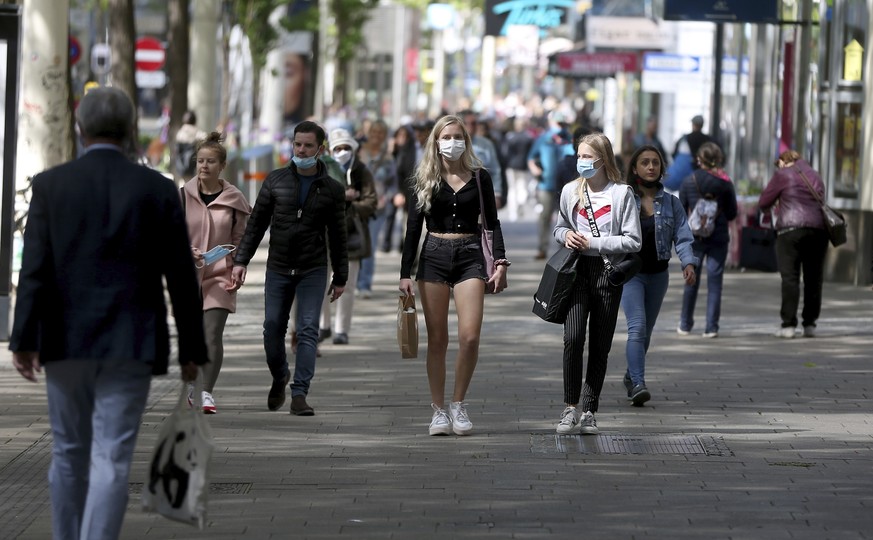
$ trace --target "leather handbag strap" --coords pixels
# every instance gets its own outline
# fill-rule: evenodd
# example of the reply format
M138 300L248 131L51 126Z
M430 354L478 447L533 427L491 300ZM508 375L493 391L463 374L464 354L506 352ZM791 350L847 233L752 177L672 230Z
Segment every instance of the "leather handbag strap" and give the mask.
M801 179L802 178L808 189L814 197L821 205L825 204L821 197L819 195L814 189L804 173L799 169L795 171L800 175Z
M488 230L484 207L484 202L481 185L478 168L474 173L475 178L479 194L480 210L480 216L482 224L483 229Z

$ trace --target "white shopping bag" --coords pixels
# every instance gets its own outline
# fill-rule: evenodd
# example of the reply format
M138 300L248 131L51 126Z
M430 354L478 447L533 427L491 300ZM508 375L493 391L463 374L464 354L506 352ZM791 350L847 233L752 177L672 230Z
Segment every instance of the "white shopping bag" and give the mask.
M150 461L149 474L142 492L143 508L148 511L155 511L165 517L198 527L202 530L206 518L209 483L209 462L213 449L211 432L202 410L202 373L197 380L193 395L193 407L188 404L187 385L183 383L181 395L175 410L163 423Z

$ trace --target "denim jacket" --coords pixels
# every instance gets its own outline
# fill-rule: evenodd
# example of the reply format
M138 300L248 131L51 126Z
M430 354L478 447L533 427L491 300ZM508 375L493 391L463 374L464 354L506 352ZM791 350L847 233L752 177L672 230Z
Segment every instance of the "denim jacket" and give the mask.
M654 197L655 235L656 251L659 260L670 260L674 243L682 268L690 264L699 267L700 261L693 253L692 246L694 239L687 221L687 215L677 196L666 193L662 187ZM635 192L635 198L638 210L641 205L640 197Z

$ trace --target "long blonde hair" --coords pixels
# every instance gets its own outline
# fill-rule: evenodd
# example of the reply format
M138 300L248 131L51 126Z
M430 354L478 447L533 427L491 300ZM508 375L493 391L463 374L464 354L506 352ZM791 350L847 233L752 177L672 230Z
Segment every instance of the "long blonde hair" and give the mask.
M611 142L603 133L596 132L584 136L577 142L577 152L579 145L585 144L593 149L603 162L604 171L609 181L619 184L625 183L616 163ZM579 181L578 192L581 200L584 196L583 190L586 184L585 180Z
M437 139L444 128L453 123L459 125L463 134L465 145L465 150L460 159L462 165L465 170L472 172L481 168L482 164L473 151L471 138L462 121L458 116L446 115L437 120L425 143L422 160L416 168L414 175L415 185L414 190L418 200L417 208L425 213L430 212L432 198L438 189L443 175L443 167Z

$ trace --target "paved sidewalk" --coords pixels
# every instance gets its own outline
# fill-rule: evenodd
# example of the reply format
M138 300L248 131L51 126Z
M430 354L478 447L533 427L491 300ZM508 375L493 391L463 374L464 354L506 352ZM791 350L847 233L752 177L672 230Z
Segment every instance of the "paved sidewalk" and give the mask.
M122 539L396 538L401 539L471 538L856 539L873 538L873 415L873 293L867 288L826 284L818 338L786 340L771 337L778 325L779 279L776 274L731 271L726 275L720 337L712 340L675 334L682 291L676 267L648 358L647 379L654 398L642 408L630 407L623 391L625 320L620 316L599 413L600 437L555 437L554 426L562 409L561 327L538 320L529 312L543 262L534 262L534 223L505 224L512 267L508 293L487 298L480 360L467 401L475 432L469 437L429 437L430 404L423 359L401 360L395 340L398 254L379 255L374 298L357 300L349 346L324 345L309 399L317 416L302 418L265 408L269 379L262 352L263 252L253 265L240 296L240 310L228 320L225 363L215 393L219 414L209 417L215 440L208 525L203 532L141 511L138 493L161 421L174 406L180 389L177 372L154 382L131 473L131 497ZM27 383L11 369L8 351L0 352L0 532L0 538L49 539L50 515L46 478L50 448L44 386ZM704 314L704 281L697 313Z

